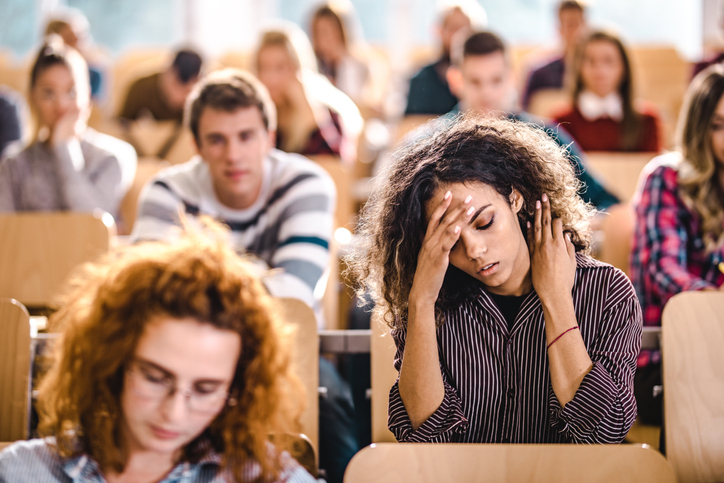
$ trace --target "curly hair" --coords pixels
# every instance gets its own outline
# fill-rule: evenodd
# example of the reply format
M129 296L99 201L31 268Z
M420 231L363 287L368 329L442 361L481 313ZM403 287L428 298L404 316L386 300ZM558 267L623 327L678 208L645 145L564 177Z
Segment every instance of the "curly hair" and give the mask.
M427 223L425 206L440 186L452 183L482 183L492 187L508 201L514 188L522 195L523 205L517 216L523 234L527 237L527 222L534 219L536 201L545 193L550 197L553 216L561 219L577 251L587 252L590 244L588 225L593 209L578 196L579 183L564 148L560 147L539 127L525 123L493 118L482 118L467 114L460 116L450 123L438 123L436 133L402 150L374 191L365 207L358 227L359 241L347 257L348 268L358 284L358 293L370 292L374 301L382 307L387 323L393 327L403 325L407 318L407 303ZM436 306L437 324L443 323L443 313L479 289L481 283L450 264Z
M86 266L72 284L60 309L50 320L63 331L54 348L55 362L40 386L39 412L41 416L40 435L56 437L55 450L63 457L86 453L101 465L122 472L127 461L119 439L122 411L120 404L125 372L147 325L160 316L182 319L191 318L219 329L239 333L241 340L241 351L230 388L228 402L206 429L183 449L184 459L196 462L211 448L222 456L222 469L241 481L244 464L250 460L259 462L262 469L259 481L275 481L280 471L279 454L272 456L266 440L271 433L298 432L302 384L292 372L290 348L291 328L283 323L264 287L254 275L249 263L240 259L227 245L221 227L211 226L209 234L188 231L174 244L154 242L127 247L111 252L99 262Z
M677 146L682 155L682 160L678 173L679 191L684 202L701 217L702 236L706 252L710 253L720 248L724 243L724 195L719 182L720 168L712 149L711 142L714 115L719 102L724 94L724 66L716 64L699 73L691 83L684 99L677 127Z

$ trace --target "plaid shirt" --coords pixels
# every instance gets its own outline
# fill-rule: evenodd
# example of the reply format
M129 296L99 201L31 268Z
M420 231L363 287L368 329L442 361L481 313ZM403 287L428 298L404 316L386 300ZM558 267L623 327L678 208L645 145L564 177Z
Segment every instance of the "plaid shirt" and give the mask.
M631 277L642 307L644 326L659 326L664 305L675 294L685 291L715 288L724 283L724 278L717 265L724 260L724 249L720 248L712 253L706 253L703 240L699 215L686 206L678 193L677 178L680 155L675 152L656 157L645 167L633 202L636 213L636 225L631 256ZM643 353L638 366L646 364L650 355Z

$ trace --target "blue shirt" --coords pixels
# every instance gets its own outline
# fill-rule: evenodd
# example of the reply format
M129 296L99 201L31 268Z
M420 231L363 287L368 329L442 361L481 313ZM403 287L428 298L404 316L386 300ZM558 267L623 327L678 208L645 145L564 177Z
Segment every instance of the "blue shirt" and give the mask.
M50 446L51 440L36 439L28 441L18 441L0 452L0 483L105 483L106 481L96 462L87 455L64 458L55 453ZM231 481L228 474L220 471L221 456L215 453L210 453L197 463L183 462L174 467L160 483L219 483ZM283 467L279 480L292 483L316 482L288 453L283 453L280 459ZM248 462L244 470L244 482L253 480L259 475L260 467L257 462Z

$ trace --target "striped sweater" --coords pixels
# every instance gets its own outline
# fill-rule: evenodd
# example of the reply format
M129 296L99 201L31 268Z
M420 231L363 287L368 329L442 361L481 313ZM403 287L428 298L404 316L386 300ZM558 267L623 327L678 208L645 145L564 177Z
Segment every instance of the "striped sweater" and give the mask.
M180 233L179 213L183 212L191 218L200 215L208 215L230 226L233 246L239 251L246 251L256 256L269 267L277 269L263 280L273 296L298 298L314 308L314 288L329 264L329 245L332 232L336 193L333 181L322 168L302 156L272 150L264 162L263 180L259 196L252 206L242 210L232 209L222 204L216 197L207 163L197 157L186 163L162 170L143 190L139 203L138 217L131 237L133 241L156 239L171 239Z
M395 382L390 392L388 425L398 441L415 442L537 443L621 443L637 416L632 380L641 343L642 321L641 310L630 280L619 270L580 254L572 293L577 321L593 367L583 379L573 399L562 408L552 389L546 346L545 322L541 303L535 291L528 293L511 328L488 293L483 288L477 297L467 300L456 309L445 314L446 320L436 331L445 393L441 406L414 432ZM402 363L406 333L404 329L395 329L391 332L398 348L394 363L399 372Z

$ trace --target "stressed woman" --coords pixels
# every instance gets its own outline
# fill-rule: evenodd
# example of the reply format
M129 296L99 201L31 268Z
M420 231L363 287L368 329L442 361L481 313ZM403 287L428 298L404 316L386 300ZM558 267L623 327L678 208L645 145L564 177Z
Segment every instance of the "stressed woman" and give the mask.
M390 392L389 427L399 441L434 442L506 442L529 443L578 442L622 442L636 416L632 384L641 337L641 313L631 284L621 271L588 257L590 208L577 196L577 180L561 148L539 130L513 121L464 117L402 152L366 206L361 227L362 245L349 262L385 312L398 350L394 362L400 377Z
M33 142L21 151L7 154L7 158L0 161L0 212L29 211L66 211L89 212L100 209L117 216L121 200L134 179L137 158L134 149L123 141L94 131L86 126L90 110L90 88L87 65L78 52L63 43L59 36L51 36L41 48L32 67L30 81L30 103L38 128Z
M0 452L0 482L67 483L73 482L200 483L241 481L316 481L285 452L267 442L270 434L296 430L300 384L291 371L287 331L275 313L269 296L246 264L221 243L190 235L173 245L151 243L131 246L89 269L69 293L67 301L50 322L62 328L62 335L55 345L55 363L39 389L40 439L18 442Z

